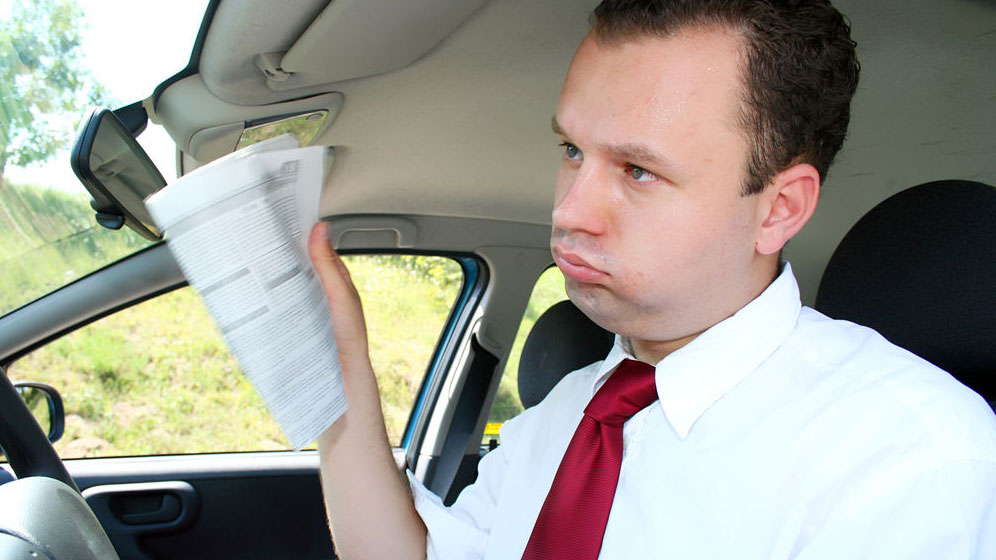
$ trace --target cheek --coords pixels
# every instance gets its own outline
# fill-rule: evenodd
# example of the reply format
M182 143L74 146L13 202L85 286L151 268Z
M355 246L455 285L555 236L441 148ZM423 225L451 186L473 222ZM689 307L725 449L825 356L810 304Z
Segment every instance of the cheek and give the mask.
M617 289L640 299L647 297L661 284L672 281L677 272L686 269L692 249L689 244L687 225L677 216L661 209L644 208L642 212L631 210L619 216L619 230L622 234L621 251L617 252L615 262L620 277L625 279Z
M674 258L695 251L697 245L713 235L712 231L713 225L706 220L709 211L696 203L670 196L667 199L626 205L627 210L619 216L620 231L625 232L627 239L626 243L630 257L639 260L646 259L653 262L662 259Z
M717 279L725 277L732 279L741 278L748 273L755 254L754 247L756 239L754 225L754 214L749 205L739 200L724 211L712 225L712 237L708 245L702 249L710 265L715 272Z
M554 206L556 207L564 197L572 180L571 171L567 166L562 164L559 169L556 180L554 192Z
M690 201L644 207L638 211L628 212L622 219L629 233L624 244L626 257L620 260L626 264L634 289L684 277L696 278L702 268L721 269L746 256L752 246L750 220L745 211L736 204L723 206L720 201Z

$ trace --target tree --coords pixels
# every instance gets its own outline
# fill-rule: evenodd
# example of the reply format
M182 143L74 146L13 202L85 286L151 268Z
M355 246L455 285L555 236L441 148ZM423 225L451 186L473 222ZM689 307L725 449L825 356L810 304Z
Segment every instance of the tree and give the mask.
M82 11L74 0L14 0L10 20L0 21L0 182L7 164L22 165L47 159L70 141L70 128L66 120L70 115L75 117L88 105L98 104L105 94L87 69L81 65L80 35Z

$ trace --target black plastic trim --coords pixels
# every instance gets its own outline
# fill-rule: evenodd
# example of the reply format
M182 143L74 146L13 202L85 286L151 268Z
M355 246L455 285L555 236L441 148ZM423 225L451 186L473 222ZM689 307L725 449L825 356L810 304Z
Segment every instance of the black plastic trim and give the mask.
M51 423L47 437L50 442L54 443L60 439L64 433L65 427L65 417L63 401L58 391L53 387L47 384L36 382L14 382L15 389L24 388L32 388L40 390L46 394L48 407L49 418Z
M42 429L25 405L4 370L0 369L0 424L0 446L4 451L10 466L19 478L31 476L42 476L58 480L78 492L78 488Z
M411 432L411 436L406 443L406 463L409 468L415 468L420 450L424 443L427 427L436 407L447 376L443 374L449 370L457 355L475 312L490 281L490 270L480 256L472 256L478 266L476 281L464 286L465 303L461 306L454 306L448 322L455 321L448 343L444 346L437 344L437 348L430 363L435 364L437 374L424 376L419 392L420 398L427 402L429 406L423 406L417 417L413 415L406 430Z
M82 319L30 344L7 356L0 356L0 367L8 366L22 357L43 346L76 330L108 316L158 296L189 285L185 280L147 293ZM0 320L6 320L16 314L27 313L34 307L48 305L54 298L64 294L79 284L86 281L93 281L96 275L112 267L123 266L128 261L139 257L146 253L158 250L169 251L163 241L139 250L119 260L102 267L12 311L0 318Z
M157 107L158 101L163 92L169 87L178 81L199 73L199 63L206 37L221 0L211 0L205 10L204 16L193 46L190 58L186 67L157 85L152 95L153 108Z
M439 457L435 464L434 472L427 474L426 478L429 482L429 489L438 495L445 497L444 504L451 505L462 488L455 488L453 483L456 478L471 440L474 436L477 422L487 396L495 370L500 360L481 345L475 335L471 341L473 356Z
M113 112L131 133L134 138L138 136L146 129L148 122L148 115L141 100L113 110Z
M151 241L158 241L162 239L162 235L154 224L145 223L130 212L108 192L103 182L97 178L91 167L90 158L98 131L102 122L106 121L107 125L115 128L119 125L130 133L128 125L121 121L113 111L103 107L96 107L90 111L80 128L80 132L72 148L70 164L75 174L92 197L90 205L97 215L96 219L99 224L110 229L119 229L126 224L139 235ZM134 132L122 137L131 151L145 155L144 150L134 137ZM152 162L148 159L146 167L152 173L160 188L166 186L166 181Z

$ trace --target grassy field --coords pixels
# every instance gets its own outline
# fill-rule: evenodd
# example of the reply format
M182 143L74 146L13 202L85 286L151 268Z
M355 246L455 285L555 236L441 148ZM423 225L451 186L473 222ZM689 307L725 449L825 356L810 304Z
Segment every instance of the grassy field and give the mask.
M63 396L67 416L65 437L55 445L63 457L135 455L287 448L277 425L266 412L259 397L240 372L196 294L188 287L110 316L56 341L15 363L8 372L13 379L39 381L55 386Z
M126 309L67 335L11 365L11 379L47 382L60 390L66 405L66 434L56 446L63 457L82 457L286 449L287 442L231 355L196 293L188 287ZM441 257L384 256L347 256L348 265L362 297L367 318L372 359L380 388L390 441L399 442L437 338L460 287L461 273L458 263ZM143 247L145 242L130 233L91 228L92 214L82 201L68 195L30 188L3 187L1 203L13 201L22 206L15 212L0 213L0 294L5 294L0 313L41 295L81 274ZM491 421L502 421L521 411L515 383L519 352L528 329L547 306L564 297L562 276L546 273L537 286L491 414ZM73 234L73 228L83 228L85 234Z
M556 267L549 269L541 275L535 286L515 340L500 383L498 393L488 418L488 423L501 423L515 416L523 410L518 394L517 383L519 360L524 342L534 323L543 312L554 304L567 298L564 288L564 276Z
M196 293L187 287L112 315L58 340L20 360L10 368L11 378L44 382L55 386L64 397L67 417L66 436L56 445L63 457L135 455L285 449L289 446L252 386L243 375ZM364 299L371 339L371 354L381 391L389 437L399 443L413 401L436 340L459 286L441 287L400 263L400 257L348 257L350 269ZM448 267L460 267L448 260Z
M13 185L5 183L0 186L0 314L6 313L48 292L133 252L150 243L129 230L111 231L97 225L87 195L75 194L29 186Z

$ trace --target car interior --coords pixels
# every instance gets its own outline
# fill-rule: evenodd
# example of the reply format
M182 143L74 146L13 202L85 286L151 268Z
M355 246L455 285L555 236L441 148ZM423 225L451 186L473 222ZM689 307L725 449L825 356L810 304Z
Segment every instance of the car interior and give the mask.
M135 134L149 121L163 126L176 146L175 163L179 176L236 150L247 131L300 116L321 123L309 144L335 148L335 162L323 185L319 215L331 225L331 242L344 254L444 255L462 264L463 283L432 353L394 457L449 504L475 478L492 406L537 278L553 264L549 248L553 187L563 149L549 129L559 90L575 48L587 31L594 0L302 0L290 2L211 0L185 70L164 79L149 97L112 109ZM848 138L824 182L816 215L783 251L799 281L803 302L833 317L862 323L947 370L996 406L996 133L996 76L990 59L996 50L996 4L990 0L912 0L901 2L833 1L850 19L862 70ZM317 454L311 450L60 459L9 383L0 383L0 444L10 461L0 466L0 530L0 550L34 550L49 558L155 558L334 557L321 497ZM165 243L156 243L0 317L0 368L90 323L186 285ZM524 407L538 402L563 374L602 358L613 338L565 301L540 316L521 353L517 391Z

